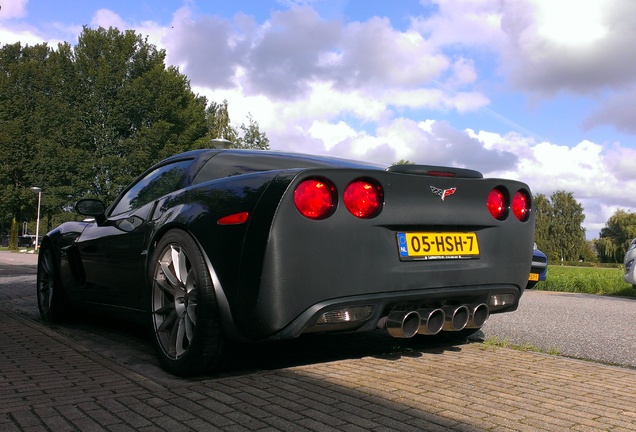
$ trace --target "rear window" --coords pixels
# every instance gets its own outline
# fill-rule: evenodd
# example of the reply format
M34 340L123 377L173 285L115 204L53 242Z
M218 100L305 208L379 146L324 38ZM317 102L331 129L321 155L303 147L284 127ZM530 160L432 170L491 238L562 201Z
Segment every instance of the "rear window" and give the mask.
M193 184L201 183L212 180L239 175L266 171L292 169L297 168L306 168L332 166L323 162L316 161L309 158L305 159L296 157L284 156L274 153L270 154L240 154L228 152L219 153L219 154L207 161L197 174L193 181Z
M186 170L192 162L192 160L186 160L165 165L155 169L139 180L123 195L111 212L111 216L118 215L138 208L158 198L174 191L183 184L183 180Z
M266 171L311 168L341 168L364 169L384 169L385 167L380 165L353 161L342 159L311 155L270 151L259 151L240 150L236 151L222 151L207 161L193 179L192 185L212 180L239 175Z

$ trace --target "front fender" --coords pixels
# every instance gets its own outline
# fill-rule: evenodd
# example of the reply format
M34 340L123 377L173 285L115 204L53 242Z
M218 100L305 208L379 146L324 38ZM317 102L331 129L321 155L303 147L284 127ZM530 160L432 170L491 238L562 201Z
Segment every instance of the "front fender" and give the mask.
M41 248L48 247L52 251L54 259L58 267L61 282L67 291L71 291L76 288L81 284L83 269L81 261L78 255L73 252L75 248L75 243L87 226L95 222L83 222L65 222L45 235L41 243Z

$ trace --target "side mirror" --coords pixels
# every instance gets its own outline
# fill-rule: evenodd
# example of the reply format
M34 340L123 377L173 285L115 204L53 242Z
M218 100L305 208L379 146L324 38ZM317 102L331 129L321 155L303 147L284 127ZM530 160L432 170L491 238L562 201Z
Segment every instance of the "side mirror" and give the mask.
M75 210L80 214L86 216L94 217L98 225L105 221L105 206L103 202L99 200L95 199L84 199L77 202L75 206Z

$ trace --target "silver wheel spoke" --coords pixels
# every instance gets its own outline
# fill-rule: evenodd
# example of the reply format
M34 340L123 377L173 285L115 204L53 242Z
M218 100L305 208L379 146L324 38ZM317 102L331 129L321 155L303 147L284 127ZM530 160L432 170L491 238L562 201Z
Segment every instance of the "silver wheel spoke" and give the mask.
M182 355L185 351L184 346L184 339L185 331L184 318L181 317L176 324L176 328L174 332L176 337L175 338L173 347L176 354L178 356Z
M162 251L154 275L152 312L157 339L163 350L170 358L177 359L184 355L187 351L194 338L196 326L196 308L197 304L196 273L192 267L188 257L183 249L179 244L174 243L166 246Z
M196 304L189 304L187 310L187 316L190 322L195 326L196 326Z
M196 299L196 292L192 291L188 293L186 297L188 298L187 304L188 304L186 311L188 317L192 324L196 325L196 308L197 304Z
M167 315L161 323L161 325L156 329L159 331L169 331L170 328L172 324L176 321L178 317L177 313L173 310L171 312L167 314Z
M180 282L177 276L171 271L170 266L170 262L159 262L160 266L163 273L168 283L173 286L178 286Z
M189 315L185 315L184 318L185 329L185 333L189 343L191 342L194 335L194 332L195 324L189 317Z
M174 305L170 304L156 310L154 313L160 315L167 315L173 311L174 309Z

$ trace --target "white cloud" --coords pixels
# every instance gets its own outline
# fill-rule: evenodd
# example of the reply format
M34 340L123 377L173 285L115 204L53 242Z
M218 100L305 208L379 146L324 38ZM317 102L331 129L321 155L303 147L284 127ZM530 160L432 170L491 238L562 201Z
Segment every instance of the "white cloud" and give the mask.
M540 37L566 47L574 47L578 45L587 45L607 36L609 29L603 19L603 14L606 4L606 0L587 0L583 3L579 0L541 1L534 1L537 12L537 33Z
M413 19L413 28L426 36L433 46L440 47L457 45L480 46L490 50L499 51L504 43L504 35L501 28L501 0L432 0L438 7L438 12L431 16L418 17ZM524 7L520 2L515 2L515 6Z
M108 9L100 9L96 11L91 23L93 27L102 27L106 29L110 27L114 27L120 29L127 29L127 23L116 13Z
M583 141L572 147L543 142L536 144L525 140L517 135L503 136L486 132L472 133L488 147L513 150L519 157L519 162L514 170L499 172L500 176L517 178L529 184L534 194L540 193L549 196L558 189L571 192L584 208L588 236L598 236L598 232L613 212L620 208L636 208L636 194L629 191L636 191L636 151L617 144L609 148L589 141Z
M187 75L194 85L216 89L233 87L236 68L241 56L241 51L230 44L233 38L232 29L230 23L218 17L205 16L197 20L193 19L189 8L185 7L180 9L175 13L170 29L164 33L163 44L168 52L167 59L171 64L180 65L181 72Z
M605 159L609 172L616 176L616 179L621 182L626 182L626 186L630 184L635 185L636 181L636 150L623 147L617 144L615 144L606 152ZM627 188L624 190L631 191L627 194L634 196L634 188Z
M314 138L319 140L324 143L324 149L328 151L335 145L338 143L354 137L359 133L346 123L341 121L336 124L333 124L322 121L315 121L308 130L309 135Z
M26 6L29 0L12 0L9 2L3 2L0 6L0 21L18 18L22 18L27 15Z
M633 87L620 92L612 93L606 97L602 104L591 113L582 123L585 128L589 130L597 126L609 125L613 126L616 130L631 134L636 134L636 78Z
M636 24L636 3L630 0L600 0L581 2L564 1L558 2L547 2L536 0L525 0L526 15L519 16L517 2L504 2L502 22L507 38L507 47L501 52L504 69L510 74L510 80L520 87L549 95L565 90L583 94L593 94L607 87L618 89L636 81L636 57L625 54L631 51L636 33L634 29Z
M9 44L20 42L22 46L30 45L31 46L39 44L47 41L44 37L40 35L40 30L31 25L20 20L28 15L26 7L29 0L13 0L10 2L4 2L0 6L0 45Z
M13 25L0 28L0 44L12 44L20 42L23 47L27 45L31 46L46 42L45 38L39 35L37 30L27 25Z

